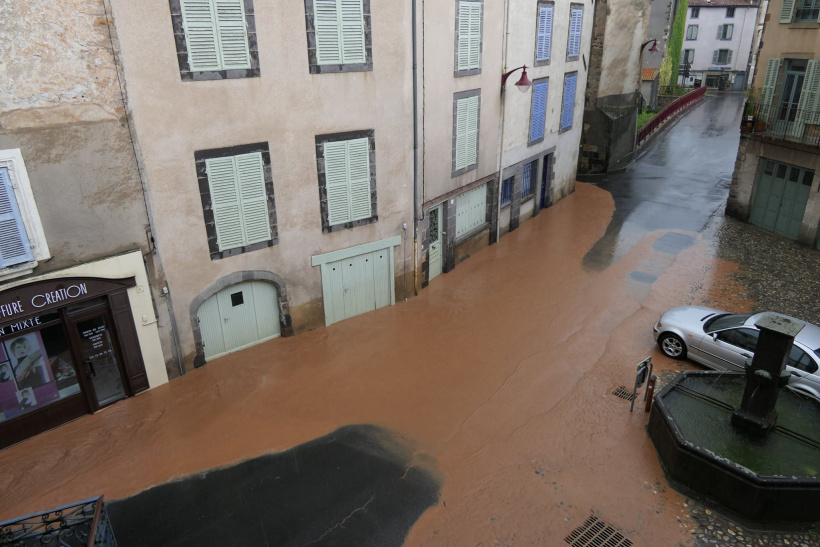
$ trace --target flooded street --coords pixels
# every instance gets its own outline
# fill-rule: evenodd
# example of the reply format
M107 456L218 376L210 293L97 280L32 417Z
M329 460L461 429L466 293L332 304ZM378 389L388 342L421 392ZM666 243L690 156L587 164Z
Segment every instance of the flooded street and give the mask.
M652 355L657 373L696 367L664 358L654 344L651 327L663 311L676 305L703 304L739 310L756 307L754 279L742 285L745 265L721 245L736 247L724 228L723 210L737 150L742 95L712 96L676 124L626 173L607 176L594 184L578 183L576 192L430 284L418 297L299 336L277 339L216 360L178 380L0 452L0 520L101 494L109 501L134 495L152 486L261 455L282 452L350 425L377 426L404 444L406 470L422 465L438 485L438 499L409 529L404 545L559 546L570 532L593 514L638 545L691 545L699 526L685 497L669 488L645 428L648 419L641 402L630 415L628 402L611 394L620 386L632 386L636 363ZM312 481L306 477L305 488L292 490L280 503L310 506ZM734 223L732 233L758 232L754 227ZM817 252L802 249L813 266Z

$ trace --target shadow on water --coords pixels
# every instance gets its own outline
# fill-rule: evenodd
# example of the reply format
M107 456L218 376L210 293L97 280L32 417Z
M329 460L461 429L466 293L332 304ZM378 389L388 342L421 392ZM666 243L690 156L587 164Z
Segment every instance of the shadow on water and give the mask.
M261 456L226 468L212 470L152 488L134 496L109 504L109 514L119 547L266 545L287 546L322 545L389 547L402 545L411 527L424 511L438 502L440 483L434 463L423 459L386 430L369 424L346 427L282 453Z
M742 94L708 95L704 102L683 117L653 144L648 152L625 172L606 175L594 181L600 187L609 191L614 198L615 210L606 231L584 258L584 267L595 270L603 270L616 261L649 232L666 229L697 233L701 231L715 211L725 206L740 137L739 129L744 99ZM681 246L674 254L686 248ZM655 249L664 252L669 250Z

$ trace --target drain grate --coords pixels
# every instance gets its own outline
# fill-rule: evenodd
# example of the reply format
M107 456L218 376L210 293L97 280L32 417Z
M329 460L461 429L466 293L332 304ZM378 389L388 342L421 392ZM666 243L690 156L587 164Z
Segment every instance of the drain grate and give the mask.
M573 547L630 547L634 544L611 526L601 521L596 516L591 516L584 524L575 529L565 538L565 542L569 544Z
M619 386L612 394L618 397L629 401L633 401L636 395L631 391L630 391L624 386Z

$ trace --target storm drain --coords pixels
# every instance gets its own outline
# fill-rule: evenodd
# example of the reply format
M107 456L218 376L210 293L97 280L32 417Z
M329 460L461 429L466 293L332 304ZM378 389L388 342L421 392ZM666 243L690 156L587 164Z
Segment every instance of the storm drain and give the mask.
M612 394L618 397L632 402L635 398L635 394L631 391L630 391L624 386L619 386Z
M565 538L565 542L569 544L573 547L630 547L634 544L610 525L603 522L594 516L590 516L584 524L575 529Z

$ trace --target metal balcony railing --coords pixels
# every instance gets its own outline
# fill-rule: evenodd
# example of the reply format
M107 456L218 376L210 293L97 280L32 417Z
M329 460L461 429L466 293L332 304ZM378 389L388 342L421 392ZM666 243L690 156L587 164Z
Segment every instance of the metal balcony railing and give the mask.
M114 547L118 546L101 496L39 513L32 514L0 523L0 547L35 547L39 546L66 547Z
M770 139L786 141L814 146L820 146L820 111L801 109L787 105L783 106L754 103L746 103L741 131L745 136L754 135Z

